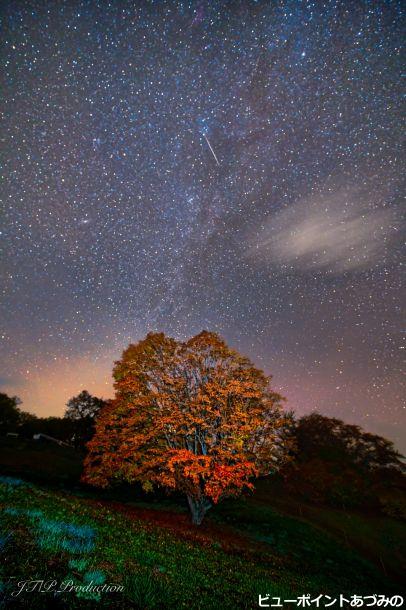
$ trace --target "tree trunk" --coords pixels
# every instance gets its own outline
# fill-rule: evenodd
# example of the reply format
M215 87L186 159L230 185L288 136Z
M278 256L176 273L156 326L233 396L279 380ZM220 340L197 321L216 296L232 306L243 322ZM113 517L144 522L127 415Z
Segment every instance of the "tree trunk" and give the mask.
M198 499L189 496L187 497L192 517L192 523L197 525L201 524L206 513L212 505L208 499L203 497Z

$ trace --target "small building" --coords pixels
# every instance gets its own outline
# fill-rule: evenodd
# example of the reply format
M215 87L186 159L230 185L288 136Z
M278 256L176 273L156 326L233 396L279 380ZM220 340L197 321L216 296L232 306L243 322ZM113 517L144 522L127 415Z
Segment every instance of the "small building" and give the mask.
M58 444L59 446L63 446L70 447L70 445L64 441L55 438L46 434L42 433L38 433L33 435L33 439L36 440L41 440L52 442Z

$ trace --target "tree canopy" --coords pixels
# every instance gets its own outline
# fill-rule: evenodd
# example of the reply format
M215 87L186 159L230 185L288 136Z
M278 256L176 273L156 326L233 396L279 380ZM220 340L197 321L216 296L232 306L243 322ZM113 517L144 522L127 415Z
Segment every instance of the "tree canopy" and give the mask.
M298 420L296 428L297 453L299 460L304 461L317 457L321 457L328 461L338 461L342 463L350 463L364 469L371 470L382 468L390 468L403 469L402 455L396 450L392 442L381 436L366 432L359 426L346 423L336 418L330 418L315 412Z
M10 431L14 431L15 428L18 424L20 418L21 412L18 405L21 405L21 400L17 396L11 397L4 393L0 393L0 432L5 433Z
M115 399L102 410L96 424L96 432L89 444L83 479L89 483L103 487L115 480L139 481L147 491L156 485L186 494L194 523L200 523L211 505L226 497L238 494L244 488L252 488L252 477L276 471L288 457L290 440L285 433L290 418L281 409L282 397L269 388L269 379L246 358L229 348L217 334L205 331L185 342L179 342L160 333L151 333L143 340L128 347L114 367Z
M289 491L310 501L330 504L336 506L375 508L381 510L384 502L392 502L391 493L397 503L404 493L404 464L402 456L394 447L392 442L380 436L366 432L358 426L346 423L336 418L331 418L315 412L297 420L292 431L295 439L295 459L283 469L283 477ZM403 509L387 506L393 514L404 513Z
M83 390L80 394L70 399L67 403L67 408L65 412L65 419L70 420L72 429L72 435L71 439L77 448L83 448L93 435L95 428L95 419L100 411L107 403L102 399L91 395L87 390Z
M91 395L87 390L83 390L79 395L70 399L67 404L67 408L64 416L72 420L78 420L86 418L94 418L102 407L105 405L105 401L102 399Z

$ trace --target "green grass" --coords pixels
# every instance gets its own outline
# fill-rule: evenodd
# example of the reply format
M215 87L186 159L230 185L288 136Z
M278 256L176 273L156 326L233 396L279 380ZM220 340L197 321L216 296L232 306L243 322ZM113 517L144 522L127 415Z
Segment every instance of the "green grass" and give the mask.
M307 503L298 498L286 493L283 488L271 479L258 480L255 493L249 500L253 511L258 507L266 508L272 506L280 513L308 523L312 526L327 532L345 547L359 553L374 563L382 574L399 582L403 582L404 573L406 566L406 529L404 521L383 515L376 512L369 512L353 510L343 510L321 505Z
M232 525L238 530L258 541L265 542L277 556L283 557L292 570L300 568L300 573L321 590L338 591L346 591L357 590L370 591L372 585L383 588L388 587L388 580L382 572L368 560L362 557L354 550L336 540L331 534L307 522L279 512L272 507L242 499L225 502L216 509L215 515L220 521L224 520Z
M288 598L305 593L319 594L389 592L396 590L373 565L320 530L300 520L284 515L269 507L253 504L243 499L222 504L213 513L211 521L230 526L247 537L248 544L233 552L226 552L215 538L203 545L198 541L185 539L167 530L123 515L106 505L95 504L66 492L48 490L22 481L0 478L0 549L4 557L2 564L2 598L4 607L45 608L44 595L51 599L55 608L131 608L206 609L257 608L259 593ZM20 579L52 579L83 584L91 582L121 584L124 592L103 594L80 592L63 593L54 600L50 593L21 595L16 606L10 596L12 585L11 576ZM252 544L257 545L253 554Z

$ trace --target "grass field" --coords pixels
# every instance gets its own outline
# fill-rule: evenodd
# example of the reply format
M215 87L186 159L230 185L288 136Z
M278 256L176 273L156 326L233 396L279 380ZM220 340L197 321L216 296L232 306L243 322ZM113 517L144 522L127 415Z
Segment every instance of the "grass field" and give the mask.
M287 598L304 593L363 593L396 591L396 585L389 583L373 565L313 526L265 507L248 507L242 502L224 505L201 530L187 524L187 516L180 513L135 506L82 498L66 492L45 489L17 479L4 477L0 483L1 515L1 543L3 555L2 597L5 607L44 608L44 597L52 593L19 595L17 601L10 597L16 582L9 577L64 581L123 584L124 592L103 594L66 592L53 599L57 607L164 608L256 608L259 592Z
M101 494L79 486L77 482L80 458L69 449L13 440L0 449L0 463L5 476L0 478L0 548L2 555L1 607L52 608L176 608L206 609L257 608L259 593L289 599L303 593L336 595L340 594L400 593L404 563L405 529L401 522L392 519L302 504L286 496L269 480L259 481L256 494L224 502L211 511L201 528L191 525L185 504L178 498L150 501L135 494L125 497L125 492ZM51 593L22 593L16 597L11 595L17 581L25 579L71 581L73 585L108 584L122 585L122 592L99 593L76 590L55 595ZM45 473L40 467L45 458L49 461ZM25 470L31 482L20 476Z

